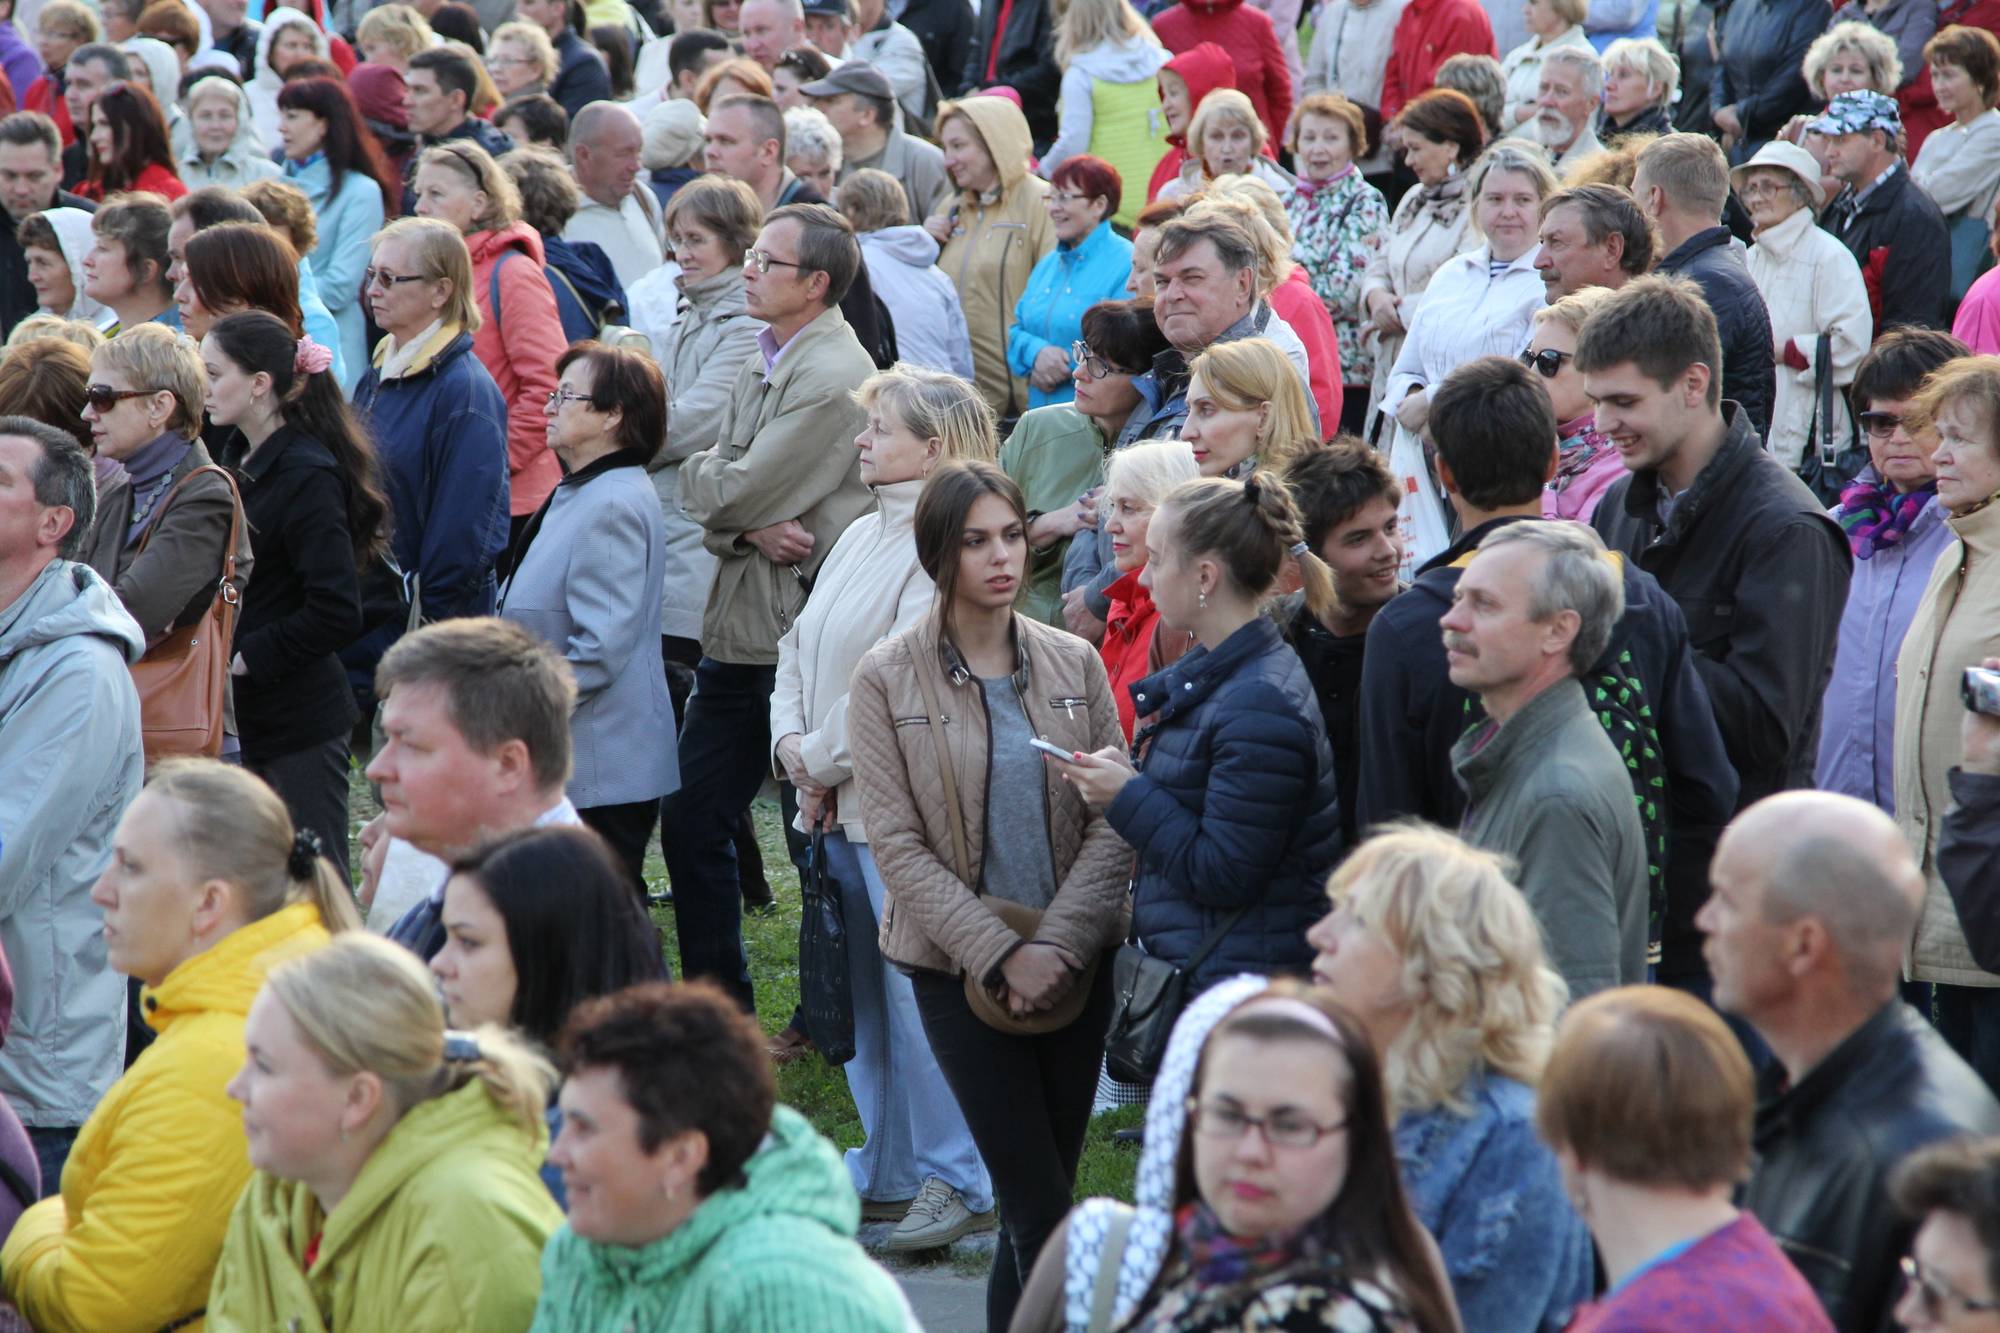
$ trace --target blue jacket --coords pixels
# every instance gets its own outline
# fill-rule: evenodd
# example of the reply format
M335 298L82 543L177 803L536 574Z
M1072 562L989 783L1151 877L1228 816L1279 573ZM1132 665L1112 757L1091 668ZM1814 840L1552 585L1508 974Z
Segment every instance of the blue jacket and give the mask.
M595 339L599 323L616 307L614 322L627 322L628 305L625 292L606 253L597 243L544 235L543 240L545 259L551 274L551 285L568 342Z
M1325 911L1324 881L1342 851L1334 768L1315 692L1300 660L1268 617L1258 616L1212 650L1196 648L1173 665L1130 686L1139 718L1156 713L1134 739L1142 764L1105 813L1110 824L1138 853L1133 929L1148 952L1174 962L1189 960L1210 932L1241 907L1250 909L1193 973L1194 991L1239 972L1303 971L1312 956L1304 932Z
M566 26L553 42L559 66L556 76L547 89L548 95L561 104L572 121L584 107L595 101L612 99L612 92L607 66L591 45L572 29Z
M1594 1278L1590 1233L1567 1199L1555 1158L1534 1131L1535 1094L1526 1084L1495 1074L1475 1074L1459 1094L1471 1107L1463 1117L1444 1106L1402 1114L1395 1129L1397 1152L1413 1213L1438 1242L1465 1328L1503 1333L1533 1333L1566 1327L1571 1310L1589 1298Z
M506 406L490 374L472 354L472 336L449 326L438 333L408 373L383 381L380 366L371 366L356 387L354 403L378 449L393 511L393 553L402 570L421 574L422 611L426 620L494 613L496 591L495 563L508 538Z
M1123 298L1131 269L1132 243L1116 233L1107 219L1076 244L1061 243L1037 261L1015 306L1015 318L1008 335L1007 360L1012 374L1027 377L1041 349L1052 344L1068 355L1070 344L1081 337L1081 317L1086 310L1100 301ZM1029 409L1074 400L1074 386L1067 378L1058 390L1030 389Z
M365 312L360 299L362 274L370 258L370 240L383 226L385 216L382 192L376 180L358 172L344 173L337 192L332 188L329 167L322 153L305 162L286 161L285 179L305 192L315 214L318 240L309 258L318 292L339 331L340 364L336 377L344 392L350 393L369 362Z

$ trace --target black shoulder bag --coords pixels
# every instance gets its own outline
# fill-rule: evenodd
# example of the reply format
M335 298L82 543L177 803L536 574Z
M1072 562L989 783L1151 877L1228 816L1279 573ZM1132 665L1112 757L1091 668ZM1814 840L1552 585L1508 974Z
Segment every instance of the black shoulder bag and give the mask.
M1177 965L1148 953L1135 941L1121 946L1113 959L1113 1007L1105 1057L1110 1074L1122 1083L1147 1084L1157 1075L1173 1029L1188 1001L1188 980L1231 930L1237 926L1251 908L1247 903L1219 923L1184 964Z

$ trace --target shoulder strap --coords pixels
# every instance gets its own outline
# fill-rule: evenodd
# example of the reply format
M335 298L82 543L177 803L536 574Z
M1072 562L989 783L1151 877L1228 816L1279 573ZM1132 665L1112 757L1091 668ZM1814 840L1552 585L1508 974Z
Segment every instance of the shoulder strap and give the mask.
M934 688L929 676L926 663L913 661L913 670L923 697L936 753L941 782L949 813L956 871L962 882L976 894L970 871L968 844L953 767L950 761L944 728ZM915 646L919 652L935 652L935 645L928 646L921 636Z
M1192 975L1221 942L1223 938L1239 924L1247 914L1253 904L1245 904L1233 912L1215 927L1191 956L1179 966L1182 972Z
M1092 1288L1090 1310L1086 1333L1108 1333L1113 1325L1114 1306L1124 1251L1137 1211L1129 1207L1119 1207L1115 1211L1106 1231Z
M506 260L518 253L510 248L502 251L496 260L490 275L490 302L496 331L501 337L504 347L504 324L500 294L500 274Z
M231 528L224 554L223 577L225 582L232 579L235 573L237 545L240 539L243 513L239 490L234 477L226 468L210 463L193 469L183 477L155 507L149 523L133 555L144 550L151 536L182 490L203 473L215 473L222 477L231 494L232 505Z

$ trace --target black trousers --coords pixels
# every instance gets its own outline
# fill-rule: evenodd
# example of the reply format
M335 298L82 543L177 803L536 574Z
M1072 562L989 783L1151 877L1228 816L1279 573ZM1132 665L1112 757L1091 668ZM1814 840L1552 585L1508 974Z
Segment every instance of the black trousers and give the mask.
M246 768L271 786L284 803L296 828L317 834L325 854L345 879L348 875L350 738L344 735L302 750L245 764Z
M1002 1226L987 1289L987 1328L1000 1331L1009 1327L1023 1287L1046 1241L1070 1210L1076 1174L1102 1060L1112 1003L1111 973L1108 962L1100 968L1080 1018L1064 1029L1040 1036L1019 1036L997 1031L977 1017L966 1002L962 981L920 971L912 976L916 1006L930 1045L990 1174Z
M645 902L643 864L662 802L657 798L636 802L580 808L577 813L582 822L604 838L628 872L631 883L643 906Z

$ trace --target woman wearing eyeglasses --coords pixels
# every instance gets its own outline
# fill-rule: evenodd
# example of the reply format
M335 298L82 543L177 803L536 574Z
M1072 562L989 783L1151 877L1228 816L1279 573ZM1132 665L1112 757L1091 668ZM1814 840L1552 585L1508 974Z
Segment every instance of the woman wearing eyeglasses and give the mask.
M1609 438L1595 428L1595 405L1584 390L1582 373L1575 368L1574 355L1579 331L1587 317L1611 295L1606 288L1588 287L1533 312L1533 337L1520 358L1550 399L1558 425L1559 455L1556 473L1549 480L1542 497L1543 516L1589 523L1606 488L1627 470Z
M1043 1250L1011 1326L1012 1333L1107 1327L1139 1333L1323 1329L1373 1333L1450 1333L1461 1327L1435 1246L1416 1219L1399 1177L1379 1060L1356 1023L1322 992L1260 977L1236 977L1194 999L1176 1025L1157 1081L1131 1209L1104 1198L1077 1207ZM1109 1304L1108 1323L1095 1316L1101 1285ZM1122 1245L1107 1239L1114 1225L1125 1232Z
M1056 246L1036 262L1016 304L1007 344L1008 370L1029 380L1029 409L1073 400L1075 393L1068 347L1081 335L1081 315L1095 303L1122 295L1131 271L1132 243L1114 231L1109 218L1118 211L1123 187L1118 173L1108 162L1087 153L1067 158L1054 172L1050 190L1043 200L1055 236Z
M2000 1326L1999 1238L1994 1235L1993 1199L2000 1196L2000 1139L1949 1141L1920 1149L1904 1161L1890 1181L1891 1198L1905 1217L1918 1225L1910 1253L1900 1261L1906 1287L1893 1313L1899 1326L1914 1333L1977 1333Z
M634 892L643 890L642 864L662 797L679 789L674 716L658 646L665 567L665 531L658 502L644 470L664 433L667 389L658 367L649 356L591 341L578 341L556 363L558 382L543 408L546 440L567 474L523 529L513 572L500 593L501 615L541 635L564 654L576 679L577 699L571 721L572 771L566 793L584 822L608 841L627 869Z

